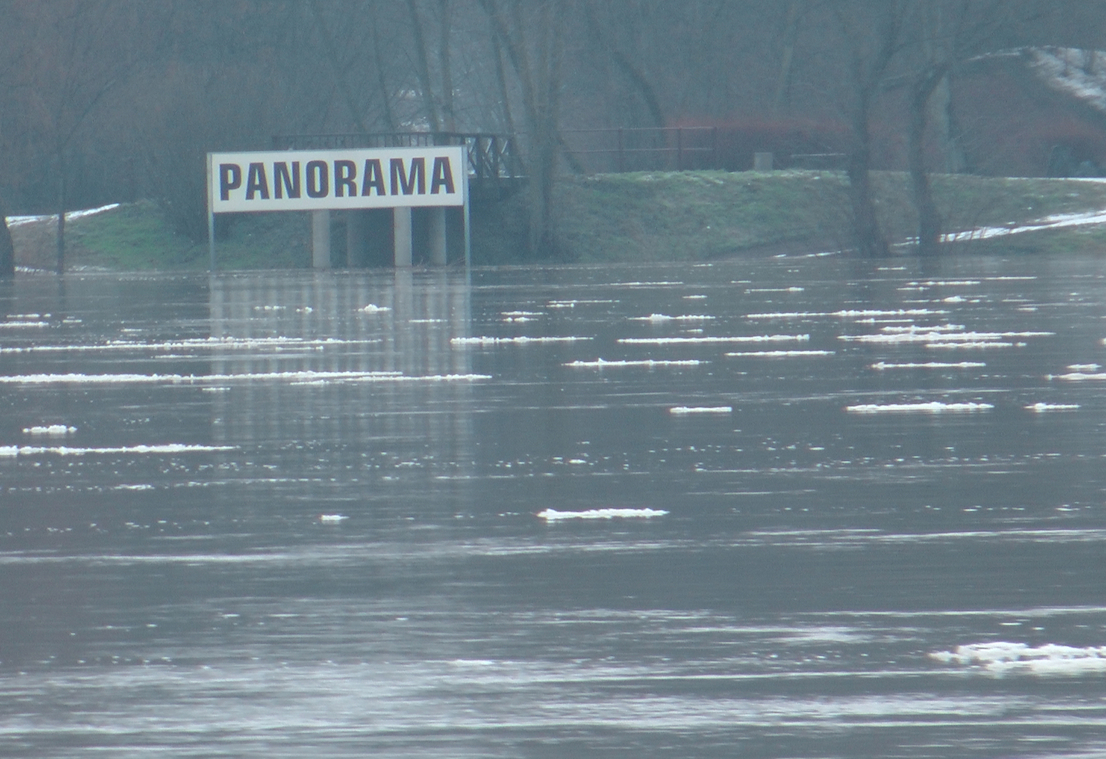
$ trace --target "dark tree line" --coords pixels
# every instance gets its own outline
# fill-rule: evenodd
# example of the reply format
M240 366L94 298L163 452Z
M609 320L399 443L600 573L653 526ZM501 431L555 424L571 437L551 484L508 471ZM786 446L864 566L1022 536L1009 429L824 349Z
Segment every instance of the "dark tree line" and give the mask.
M200 239L205 234L203 155L210 150L266 149L275 134L410 131L488 131L520 134L529 177L530 255L557 255L554 178L575 165L564 139L566 129L795 120L843 125L856 245L866 255L879 256L888 250L872 197L873 123L893 123L907 138L906 165L919 214L919 250L934 253L942 225L929 187L928 172L965 170L962 135L949 105L961 68L976 56L1029 44L1097 49L1106 30L1106 3L1093 0L488 0L6 0L0 4L0 211L58 213L57 269L65 268L64 210L143 198L156 200L180 232ZM12 276L13 257L6 225L0 231L0 275Z

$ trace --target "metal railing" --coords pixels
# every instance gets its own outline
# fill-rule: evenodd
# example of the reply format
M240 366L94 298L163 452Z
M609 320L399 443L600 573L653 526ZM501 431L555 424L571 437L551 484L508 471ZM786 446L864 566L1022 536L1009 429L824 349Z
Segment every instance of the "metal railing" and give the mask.
M363 133L280 135L271 138L274 150L292 150L407 147L420 147L464 145L467 149L469 177L481 180L513 179L524 177L525 173L514 136L489 133L427 132Z
M717 127L646 127L642 128L613 128L565 130L561 132L569 162L577 169L589 173L603 173L650 170L681 170L721 168Z

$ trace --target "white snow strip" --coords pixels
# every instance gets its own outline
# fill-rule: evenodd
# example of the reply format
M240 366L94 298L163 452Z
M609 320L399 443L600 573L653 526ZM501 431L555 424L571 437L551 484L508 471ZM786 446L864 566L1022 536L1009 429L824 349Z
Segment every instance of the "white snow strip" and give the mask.
M664 345L672 344L749 343L774 342L796 342L809 341L810 334L801 335L777 335L714 337L673 337L651 338L619 338L617 342L625 344L641 344Z
M708 414L730 414L733 410L731 406L701 407L690 407L682 406L680 407L673 407L669 408L669 413L675 415Z
M48 215L33 215L11 216L7 217L7 223L9 227L17 226L38 221L57 220L57 214L50 214ZM119 203L115 203L92 209L79 210L66 212L66 219L67 221L81 218L112 210L118 207Z
M536 514L538 517L549 522L572 519L590 520L622 518L650 518L667 515L669 511L646 508L637 509L629 508L608 508L583 511L559 511L548 508Z
M1075 214L1062 214L1052 215L1039 220L1018 226L988 227L942 235L942 240L946 242L956 242L989 239L1036 231L1100 224L1106 223L1106 211L1094 211Z
M728 352L725 356L732 357L766 357L770 358L785 357L803 357L826 356L835 355L835 351L819 350L777 350L775 351L758 351Z
M0 457L11 457L48 454L67 455L114 454L168 454L198 452L218 452L235 450L234 446L221 446L174 444L164 445L145 445L93 448L78 448L62 446L47 447L39 446L0 446Z
M966 666L977 666L992 674L1019 673L1041 675L1073 675L1106 673L1106 647L1076 647L1053 644L1035 646L1019 643L999 641L958 646L954 651L942 651L931 653L930 658L941 662Z
M879 362L871 365L871 368L880 371L892 369L956 369L983 368L987 365L983 362L929 362L907 363L895 363Z
M972 412L989 410L993 408L993 404L972 402L947 403L941 402L922 402L918 403L890 404L867 404L855 405L846 407L846 411L853 413L867 414L888 413L934 413L957 412Z
M593 361L585 361L579 360L563 364L564 366L576 368L598 368L643 367L650 368L655 367L678 366L697 366L706 362L698 360L607 360L600 358Z
M589 337L566 336L562 337L527 337L526 336L509 338L483 337L458 337L450 339L451 344L461 346L469 345L488 346L505 344L526 345L532 344L565 343L588 340L593 339Z
M1078 410L1081 406L1078 404L1056 404L1052 403L1038 402L1039 403L1025 406L1026 409L1038 413L1042 413L1051 411Z
M57 425L39 426L28 427L23 429L23 433L28 435L35 436L63 437L76 432L76 427L58 424Z

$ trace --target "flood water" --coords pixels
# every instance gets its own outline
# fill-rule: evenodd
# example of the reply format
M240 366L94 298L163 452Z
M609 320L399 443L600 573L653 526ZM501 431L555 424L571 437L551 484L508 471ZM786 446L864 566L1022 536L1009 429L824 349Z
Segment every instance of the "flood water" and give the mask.
M522 268L465 272L265 273L204 276L26 275L0 290L0 755L16 757L912 757L1062 757L1106 754L1106 259L972 257L922 267L906 258L875 266L832 256L738 260L710 265Z

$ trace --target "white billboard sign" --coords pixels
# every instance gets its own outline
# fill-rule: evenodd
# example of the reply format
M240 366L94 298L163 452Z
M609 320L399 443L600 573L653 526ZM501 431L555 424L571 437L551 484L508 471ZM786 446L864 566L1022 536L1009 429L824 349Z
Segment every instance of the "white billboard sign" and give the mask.
M467 171L464 146L443 146L438 147L214 153L208 154L208 199L210 213L413 207L465 206Z

